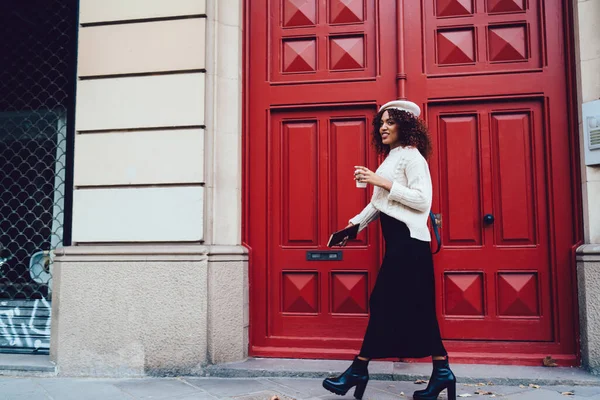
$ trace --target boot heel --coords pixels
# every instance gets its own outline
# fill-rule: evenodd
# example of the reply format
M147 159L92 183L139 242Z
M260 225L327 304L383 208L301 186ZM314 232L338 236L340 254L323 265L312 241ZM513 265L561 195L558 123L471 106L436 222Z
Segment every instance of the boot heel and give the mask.
M448 400L456 400L456 382L453 382L448 385L447 390Z
M363 396L366 389L367 383L367 382L359 384L358 384L355 389L354 395L355 399L360 400L361 400Z

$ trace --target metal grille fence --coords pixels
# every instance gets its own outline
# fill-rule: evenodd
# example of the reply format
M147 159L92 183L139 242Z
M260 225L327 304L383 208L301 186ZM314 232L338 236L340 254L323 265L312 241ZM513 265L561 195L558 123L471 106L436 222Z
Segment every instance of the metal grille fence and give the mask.
M49 348L53 250L68 241L64 228L69 217L70 201L66 192L71 180L69 166L71 147L74 94L76 36L77 28L77 0L0 0L0 352L39 353L47 352Z

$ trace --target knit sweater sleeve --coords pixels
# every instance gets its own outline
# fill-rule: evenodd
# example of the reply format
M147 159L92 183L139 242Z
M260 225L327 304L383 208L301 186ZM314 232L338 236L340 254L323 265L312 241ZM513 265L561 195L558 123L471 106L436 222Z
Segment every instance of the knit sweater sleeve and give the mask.
M368 224L377 219L379 215L379 212L370 202L359 214L352 218L349 222L355 225L359 223L359 232L363 230Z
M430 211L432 199L432 186L431 179L427 163L425 159L421 157L415 157L406 164L404 171L396 171L396 173L405 173L408 185L404 186L394 180L387 199L401 203L417 211L425 212Z

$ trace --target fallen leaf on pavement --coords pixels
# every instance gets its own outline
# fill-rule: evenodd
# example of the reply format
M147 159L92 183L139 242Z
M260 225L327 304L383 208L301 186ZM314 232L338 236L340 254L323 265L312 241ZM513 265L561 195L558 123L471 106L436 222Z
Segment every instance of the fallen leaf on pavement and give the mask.
M557 367L558 365L555 359L554 359L549 355L543 359L543 366L548 367Z
M413 383L418 384L424 384L428 382L428 381L420 379L418 379Z
M540 385L534 384L529 384L530 389L531 388L538 389L540 388Z
M563 392L560 394L567 396L571 396L575 395L574 392L568 391L567 392Z
M490 391L477 390L476 392L475 390L475 394L480 395L493 395L494 393Z

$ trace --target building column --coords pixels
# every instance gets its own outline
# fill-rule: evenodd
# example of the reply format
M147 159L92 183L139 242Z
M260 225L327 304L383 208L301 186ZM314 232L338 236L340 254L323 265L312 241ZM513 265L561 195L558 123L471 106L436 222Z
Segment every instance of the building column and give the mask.
M248 356L249 301L248 296L248 256L245 247L241 246L242 204L242 0L207 0L207 92L206 115L206 148L211 150L206 155L206 242L211 244L209 256L208 289L208 362L219 363L242 360Z
M583 214L584 224L584 238L585 244L577 250L577 267L582 359L583 366L596 374L600 374L600 337L596 334L600 329L600 310L598 306L600 302L600 206L600 166L585 166L584 149L585 144L583 132L582 104L599 99L600 95L600 31L597 26L600 16L600 0L579 0L573 2L575 10L576 65L578 89L580 153L581 157Z

